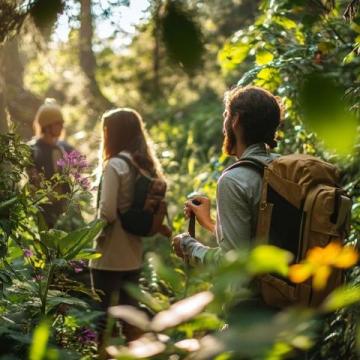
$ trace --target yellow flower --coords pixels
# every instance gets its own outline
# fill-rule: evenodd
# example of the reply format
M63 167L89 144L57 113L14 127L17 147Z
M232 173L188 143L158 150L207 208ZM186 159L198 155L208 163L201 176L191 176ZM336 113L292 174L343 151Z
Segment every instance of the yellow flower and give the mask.
M349 246L343 247L339 242L331 242L325 248L315 247L308 251L306 259L301 262L301 263L293 265L289 268L289 279L294 283L302 283L312 276L313 278L312 283L315 290L322 290L326 285L331 272L332 267L343 269L353 266L358 262L359 255L355 249Z
M324 248L318 247L313 248L308 251L307 258L308 261L317 265L332 265L334 262L337 256L341 253L342 249L341 245L337 242L332 242L329 244Z
M311 277L313 273L313 269L311 265L307 263L301 263L303 264L298 264L292 265L289 269L289 278L292 282L297 283L301 283L305 281L310 277Z
M354 250L355 249L349 246L345 246L347 247L343 247L341 252L334 260L334 266L338 268L348 268L353 266L357 263L359 256L358 252Z
M35 268L44 269L45 265L45 261L42 259L37 258L33 260L33 263Z
M327 281L331 273L331 269L330 267L326 265L321 265L323 266L318 267L316 271L313 276L313 282L312 280L313 288L316 290L320 290L324 289L327 283Z

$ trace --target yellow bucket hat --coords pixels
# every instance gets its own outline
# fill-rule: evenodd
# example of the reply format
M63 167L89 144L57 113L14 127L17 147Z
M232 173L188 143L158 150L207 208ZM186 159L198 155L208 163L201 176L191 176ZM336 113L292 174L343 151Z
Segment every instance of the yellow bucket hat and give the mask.
M41 127L39 128L43 128L56 123L64 123L64 120L62 112L60 107L57 103L55 99L49 98L47 98L44 103L45 104L41 105L37 112L35 118L35 122Z

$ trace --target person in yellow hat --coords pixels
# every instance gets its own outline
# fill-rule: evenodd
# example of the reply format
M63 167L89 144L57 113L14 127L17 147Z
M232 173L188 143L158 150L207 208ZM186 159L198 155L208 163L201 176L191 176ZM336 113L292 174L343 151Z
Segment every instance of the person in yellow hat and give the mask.
M28 170L29 180L35 187L39 186L41 176L48 180L59 171L57 161L62 159L65 153L69 153L75 149L65 141L59 139L63 133L64 119L61 107L57 104L55 99L48 98L38 110L35 117L34 123L35 137L29 142L32 152L34 166ZM42 205L41 207L44 219L49 228L53 228L64 207L64 201L55 200L51 203ZM66 192L66 189L57 189L57 192L62 193Z

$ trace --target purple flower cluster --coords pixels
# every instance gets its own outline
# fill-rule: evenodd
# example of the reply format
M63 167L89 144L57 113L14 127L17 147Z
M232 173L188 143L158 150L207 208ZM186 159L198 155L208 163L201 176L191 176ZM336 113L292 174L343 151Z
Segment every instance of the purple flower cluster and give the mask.
M28 258L32 256L33 256L33 252L29 249L24 249L23 252L24 257Z
M83 271L86 266L86 263L82 260L71 260L73 261L69 261L69 264L73 269L75 273L79 273Z
M86 159L86 155L81 155L78 151L74 150L69 153L65 153L63 158L57 161L58 168L61 168L62 172L69 175L74 181L76 183L84 190L89 190L91 185L89 178L83 175L84 171L88 169L89 165Z
M89 328L80 328L78 331L78 336L79 342L81 342L83 344L87 344L91 342L95 342L97 338L97 335L95 331Z
M69 168L84 169L88 167L88 164L86 160L86 156L81 154L78 151L74 150L69 153L65 153L63 159L58 160L57 165L62 168Z
M38 281L40 281L46 278L45 277L45 276L41 274L35 274L34 279Z

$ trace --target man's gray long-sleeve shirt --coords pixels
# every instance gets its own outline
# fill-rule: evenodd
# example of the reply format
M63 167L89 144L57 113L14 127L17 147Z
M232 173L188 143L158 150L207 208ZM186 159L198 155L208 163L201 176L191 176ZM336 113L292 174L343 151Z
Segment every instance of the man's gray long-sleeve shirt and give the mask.
M217 205L216 236L219 248L209 248L196 241L192 241L191 248L191 257L199 261L208 263L213 261L213 258L218 258L222 254L233 249L240 249L245 250L249 249L255 236L261 192L262 182L262 176L254 169L247 166L239 166L224 172L218 180L217 191ZM278 155L268 153L264 143L258 143L250 146L242 154L241 159L248 158L253 158L268 163Z

